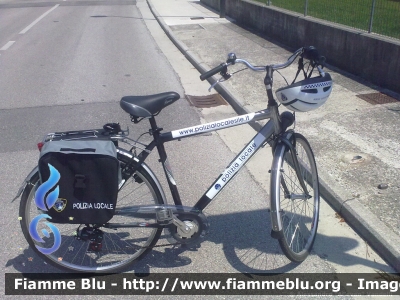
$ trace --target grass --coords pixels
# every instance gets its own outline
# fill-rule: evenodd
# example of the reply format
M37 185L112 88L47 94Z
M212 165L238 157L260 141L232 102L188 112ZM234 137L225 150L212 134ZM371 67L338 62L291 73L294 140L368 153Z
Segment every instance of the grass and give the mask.
M317 18L341 24L368 31L370 19L372 0L308 0L308 10L307 15ZM373 17L372 32L400 39L400 0L376 0L375 8L375 12ZM305 0L271 0L271 5L296 12L304 14L305 4ZM255 0L267 4L269 0Z

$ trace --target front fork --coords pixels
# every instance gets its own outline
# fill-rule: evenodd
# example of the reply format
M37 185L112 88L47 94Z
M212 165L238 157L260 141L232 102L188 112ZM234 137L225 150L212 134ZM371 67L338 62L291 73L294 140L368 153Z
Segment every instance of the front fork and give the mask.
M300 166L297 157L295 146L295 138L293 130L289 130L282 135L273 149L273 159L271 171L270 196L270 211L272 226L271 236L278 239L283 236L283 228L280 213L281 215L280 198L280 185L282 184L285 196L294 199L302 197L306 199L310 198L310 196L303 178L300 171ZM285 182L283 176L282 164L285 157L285 152L290 151L291 155L287 161L295 170L304 194L302 195L292 195Z

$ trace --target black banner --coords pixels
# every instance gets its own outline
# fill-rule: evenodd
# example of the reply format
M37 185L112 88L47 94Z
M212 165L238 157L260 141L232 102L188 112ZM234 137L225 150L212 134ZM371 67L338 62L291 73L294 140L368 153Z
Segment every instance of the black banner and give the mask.
M298 274L294 273L284 274L251 274L229 273L174 273L138 274L130 273L97 275L85 274L33 274L5 273L6 295L400 295L400 275L383 273L353 274Z

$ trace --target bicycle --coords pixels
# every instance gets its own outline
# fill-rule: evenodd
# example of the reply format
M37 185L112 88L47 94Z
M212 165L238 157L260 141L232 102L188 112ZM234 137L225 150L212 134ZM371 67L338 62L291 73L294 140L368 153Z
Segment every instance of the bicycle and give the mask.
M299 57L297 75L290 86L276 90L278 101L293 111L303 111L315 109L325 103L332 89L332 81L329 73L323 72L324 60L313 47L303 47L294 52L285 63L265 66L254 66L245 60L236 58L234 53L229 54L226 62L201 75L199 79L204 80L218 73L223 76L210 87L231 77L227 71L229 66L239 63L254 71L267 73L264 80L268 99L267 109L231 118L162 133L162 129L157 126L155 118L162 109L180 98L179 94L171 92L145 96L124 96L120 102L121 108L128 113L135 124L147 118L150 123L152 140L148 145L128 137L130 130L122 130L118 123L105 124L102 129L51 133L46 136L41 145L56 138L71 139L108 138L115 142L122 173L115 216L107 224L82 224L78 226L69 224L56 224L60 229L62 241L60 248L54 253L46 255L35 249L39 242L34 241L29 233L29 224L33 217L42 212L34 204L34 194L40 183L37 166L27 177L17 195L21 200L19 214L23 233L30 246L47 262L66 271L81 272L121 272L146 255L156 244L163 230L179 244L198 243L203 239L209 227L206 217L202 212L208 205L238 173L253 155L262 147L270 145L273 152L273 162L271 168L270 200L271 234L279 243L285 255L293 262L301 262L309 255L317 233L320 200L318 174L313 152L306 138L292 129L287 129L295 122L295 113L287 111L280 114L272 92L273 72L288 67ZM264 119L270 119L231 162L192 208L183 205L169 165L164 143ZM145 161L155 147L158 152L174 203L168 206L161 184ZM48 248L54 244L54 236L49 233L40 245ZM305 78L302 82L294 83L301 69ZM119 147L119 141L129 145L130 150ZM316 67L319 77L310 78Z

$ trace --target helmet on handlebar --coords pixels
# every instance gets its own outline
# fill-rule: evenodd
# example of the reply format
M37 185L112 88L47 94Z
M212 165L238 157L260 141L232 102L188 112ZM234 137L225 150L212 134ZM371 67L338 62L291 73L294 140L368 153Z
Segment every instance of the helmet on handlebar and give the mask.
M332 86L333 82L329 73L325 72L323 76L316 77L312 78L308 78L276 90L277 100L282 104L288 108L289 110L303 112L310 111L316 109L322 105L326 102L332 90Z

